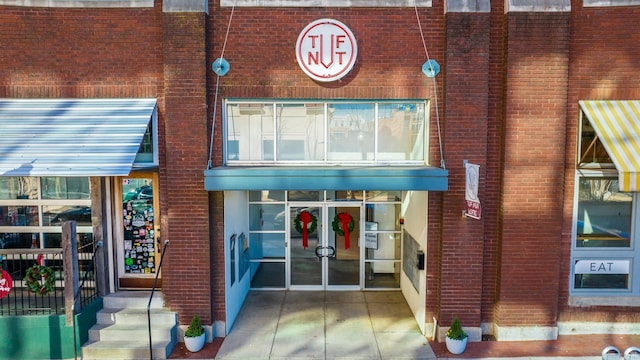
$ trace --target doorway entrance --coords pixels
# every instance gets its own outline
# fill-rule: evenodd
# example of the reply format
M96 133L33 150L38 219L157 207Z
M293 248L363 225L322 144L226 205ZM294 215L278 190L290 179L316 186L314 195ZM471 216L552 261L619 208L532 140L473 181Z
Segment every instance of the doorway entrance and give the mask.
M156 273L156 264L162 250L159 235L159 205L156 173L144 173L118 178L116 183L117 215L116 219L117 257L118 288L152 288ZM161 280L160 278L156 286L161 287Z
M364 215L364 209L361 203L296 203L289 205L289 233L288 276L288 287L293 290L359 290L363 288L363 252L361 246L361 219Z

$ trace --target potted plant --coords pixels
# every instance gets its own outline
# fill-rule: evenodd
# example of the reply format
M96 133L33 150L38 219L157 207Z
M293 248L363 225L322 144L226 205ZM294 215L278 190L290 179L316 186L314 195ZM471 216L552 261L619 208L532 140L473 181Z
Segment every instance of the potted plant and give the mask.
M184 339L185 345L188 350L192 352L196 352L201 350L204 345L206 335L203 327L201 323L200 319L196 314L192 319L189 326L185 332Z
M459 320L456 316L451 326L446 333L446 344L447 350L453 354L459 354L463 353L465 349L467 344L468 336L466 332L462 328Z

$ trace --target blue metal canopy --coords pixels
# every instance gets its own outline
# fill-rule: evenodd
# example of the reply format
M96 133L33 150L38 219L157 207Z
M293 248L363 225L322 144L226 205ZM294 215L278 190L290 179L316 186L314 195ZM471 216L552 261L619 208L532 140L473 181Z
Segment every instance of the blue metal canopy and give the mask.
M0 99L0 176L113 176L129 174L146 130L156 108L156 99Z
M411 190L434 191L446 191L448 187L448 170L427 166L384 166L362 167L341 166L321 167L308 166L304 167L283 166L279 167L249 167L223 166L205 170L205 189L209 191L240 190L343 190L347 189L368 190Z

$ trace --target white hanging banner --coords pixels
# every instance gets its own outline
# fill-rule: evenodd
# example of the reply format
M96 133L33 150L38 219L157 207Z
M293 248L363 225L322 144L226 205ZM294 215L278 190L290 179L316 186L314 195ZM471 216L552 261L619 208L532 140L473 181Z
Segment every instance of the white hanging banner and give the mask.
M471 218L477 219L481 219L481 205L478 196L479 169L479 165L475 164L465 163L465 171L466 175L465 184L465 206L464 215Z

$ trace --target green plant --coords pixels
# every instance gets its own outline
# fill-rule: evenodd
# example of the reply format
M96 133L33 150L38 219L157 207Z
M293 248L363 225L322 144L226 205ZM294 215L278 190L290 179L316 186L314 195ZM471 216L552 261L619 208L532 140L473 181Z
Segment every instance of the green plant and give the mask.
M459 319L456 317L453 322L450 328L447 330L446 335L449 338L456 340L462 340L468 337L468 336L464 330L462 328Z
M188 328L185 332L185 337L197 337L203 334L204 333L204 329L201 323L200 319L197 315L192 318L192 319Z

